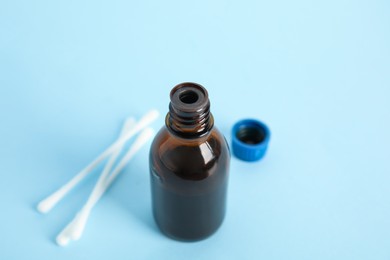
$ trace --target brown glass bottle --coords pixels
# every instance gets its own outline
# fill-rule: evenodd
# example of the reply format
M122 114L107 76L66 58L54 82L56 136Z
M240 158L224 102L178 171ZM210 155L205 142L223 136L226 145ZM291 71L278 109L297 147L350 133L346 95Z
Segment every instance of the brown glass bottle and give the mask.
M156 222L163 233L172 238L184 241L194 241L206 238L215 232L221 224L225 214L229 167L230 161L230 152L226 141L222 134L215 128L213 116L210 112L210 104L207 91L201 85L193 83L182 83L173 88L170 95L171 100L165 122L166 126L161 129L153 141L150 152L150 164L152 199L153 214Z

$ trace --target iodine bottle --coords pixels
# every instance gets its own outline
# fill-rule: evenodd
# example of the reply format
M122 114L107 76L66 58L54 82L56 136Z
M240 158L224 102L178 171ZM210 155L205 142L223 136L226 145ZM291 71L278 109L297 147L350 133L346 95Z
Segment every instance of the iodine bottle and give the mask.
M219 228L223 221L226 209L226 204L230 158L230 152L226 140L214 125L214 119L210 111L210 103L207 90L199 84L191 83L182 83L173 88L170 94L170 100L169 111L166 117L165 124L156 136L152 144L150 152L150 169L153 213L156 223L163 233L174 239L185 241L194 241L203 239L211 235Z

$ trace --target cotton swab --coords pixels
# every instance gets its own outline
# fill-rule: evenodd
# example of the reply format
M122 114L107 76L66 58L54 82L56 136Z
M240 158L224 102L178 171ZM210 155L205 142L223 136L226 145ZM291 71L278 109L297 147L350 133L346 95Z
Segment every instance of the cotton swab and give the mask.
M139 150L154 134L152 129L146 128L140 135L123 158L118 164L109 176L104 179L102 179L103 181L97 183L87 202L75 217L56 238L57 244L64 246L68 244L70 239L77 240L81 238L84 229L91 211L94 206L98 201L107 189L127 164Z
M78 218L80 221L75 223L74 228L71 232L71 239L75 240L79 240L81 237L90 213L93 207L119 174L132 158L153 135L154 133L152 129L146 128L140 135L138 139L137 139L123 158L118 164L110 175L105 181L104 186L100 186L97 193L93 196L89 202L83 207Z
M114 164L117 158L120 154L123 147L123 145L122 145L111 155L98 181L99 181L104 178L101 177L107 176ZM70 224L75 221L75 219L70 223L68 224L66 228L62 231L62 235L57 237L57 244L64 246L68 244L70 240L69 236L70 232L70 230L74 224ZM121 132L119 138L123 137L122 136L133 128L136 123L135 119L133 118L128 118L125 122L121 130Z
M149 128L146 128L140 135L124 156L123 158L115 168L106 181L104 188L104 189L108 188L118 175L128 163L135 155L146 143L148 141L153 137L154 133L153 129Z
M39 203L37 207L38 211L42 213L47 213L65 196L68 192L88 175L102 160L96 160L91 163L84 169L80 172L72 179L58 190L48 197ZM133 117L129 117L125 122L118 140L122 137L126 130L131 128L129 127L134 127L136 121Z
M52 194L40 202L37 207L38 211L42 213L48 213L62 198L82 180L102 161L117 149L131 138L158 118L159 114L158 110L152 110L144 116L141 119L134 127L134 128L116 141L86 167L75 176L67 183Z
M94 188L91 193L87 202L87 204L91 197L95 197L98 192L99 192L100 188L104 183L115 163L123 148L123 145L113 153L104 168L96 183ZM131 130L134 126L136 122L129 122L128 124L126 123L123 128L120 137L121 137Z
M139 137L134 143L129 150L110 175L105 181L107 181L103 185L99 187L98 192L92 196L90 201L84 206L82 210L78 216L79 222L75 222L74 228L71 233L71 238L74 240L79 240L82 234L89 215L93 207L111 184L127 164L144 144L153 136L153 130L148 128L141 133Z

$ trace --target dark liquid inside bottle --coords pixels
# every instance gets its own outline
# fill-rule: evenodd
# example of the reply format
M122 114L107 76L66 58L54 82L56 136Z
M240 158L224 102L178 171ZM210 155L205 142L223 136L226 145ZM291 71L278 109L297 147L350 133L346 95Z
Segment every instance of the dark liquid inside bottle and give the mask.
M216 231L223 221L226 207L226 198L230 157L228 146L223 136L214 126L206 90L199 85L192 83L184 83L175 87L171 93L170 113L167 114L166 124L157 135L151 147L150 156L151 181L153 212L156 222L163 233L175 239L187 241L194 241L208 237Z

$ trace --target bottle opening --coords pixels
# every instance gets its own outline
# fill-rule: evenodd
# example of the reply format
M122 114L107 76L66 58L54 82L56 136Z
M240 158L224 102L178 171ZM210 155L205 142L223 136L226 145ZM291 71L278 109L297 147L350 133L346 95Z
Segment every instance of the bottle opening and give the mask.
M194 91L190 90L187 90L180 94L179 98L183 103L188 104L192 104L197 102L199 98L198 94Z
M265 138L265 132L260 129L256 127L250 127L246 126L248 127L242 127L242 128L238 130L236 134L238 139L247 144L253 145L261 143Z
M170 94L171 101L169 107L169 112L167 116L166 124L170 130L176 134L186 138L198 138L208 133L213 128L213 120L210 111L210 103L207 91L204 87L198 84L190 82L184 82L174 87Z
M190 111L195 112L207 106L209 102L207 90L202 86L198 84L190 82L185 82L180 84L179 84L173 88L170 94L171 104L178 110L190 112Z

